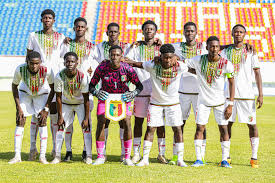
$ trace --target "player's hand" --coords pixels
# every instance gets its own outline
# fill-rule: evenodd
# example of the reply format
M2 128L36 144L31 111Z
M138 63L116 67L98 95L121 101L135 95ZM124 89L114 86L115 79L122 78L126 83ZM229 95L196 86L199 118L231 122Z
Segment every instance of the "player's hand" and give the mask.
M65 123L63 117L61 116L62 117L58 117L57 125L59 126L59 129L64 129L65 127Z
M66 44L69 44L70 41L72 41L72 39L68 37L66 37L63 42Z
M48 112L47 112L44 110L42 110L38 115L38 120L40 125L42 126L46 126L47 122Z
M256 101L257 107L257 109L260 109L262 107L263 101L263 96L258 96L257 99L257 103Z
M87 71L90 77L92 75L93 71L91 67L89 67L89 69Z
M249 52L255 54L253 55L257 54L257 52L256 48L252 45L248 43L245 43L246 47L246 48L248 51Z
M22 107L18 107L16 110L16 121L17 125L21 125L20 124L24 119L24 114L21 108Z
M82 122L81 127L82 125L82 129L86 130L84 131L89 131L90 130L89 125L89 120L88 119L84 119Z
M134 61L127 57L124 57L122 61L121 59L121 61L126 63L132 66L133 66L134 62Z
M130 91L132 92L128 91L122 94L122 96L121 96L123 101L127 102L131 102L135 97L138 93L135 89L134 91Z
M108 98L109 94L109 93L103 90L96 90L92 93L94 97L95 95L99 100L103 100L104 101Z
M158 38L154 38L154 42L157 46L161 46L162 45L162 41Z
M225 119L228 120L232 114L232 108L233 106L232 105L228 105L225 110L224 115Z

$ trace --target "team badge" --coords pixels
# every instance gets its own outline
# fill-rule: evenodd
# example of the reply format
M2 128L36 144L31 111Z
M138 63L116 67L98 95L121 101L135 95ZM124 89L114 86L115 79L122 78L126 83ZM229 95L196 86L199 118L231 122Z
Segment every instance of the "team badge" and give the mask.
M253 116L249 116L248 118L250 123L251 122L253 121Z
M121 78L122 83L123 82L127 81L127 76L126 75L122 75Z
M119 121L125 118L126 118L126 106L125 102L121 100L121 94L109 94L109 96L107 100L105 102L105 117L110 120L118 122Z
M217 78L218 77L222 74L222 69L217 69L216 74Z

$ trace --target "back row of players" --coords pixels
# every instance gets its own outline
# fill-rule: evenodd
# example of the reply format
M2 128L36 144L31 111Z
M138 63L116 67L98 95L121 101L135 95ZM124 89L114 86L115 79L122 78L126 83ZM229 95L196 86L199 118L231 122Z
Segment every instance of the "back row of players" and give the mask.
M237 113L239 122L248 124L252 150L251 167L258 168L257 154L259 142L258 131L256 125L256 117L255 102L252 85L254 71L259 94L257 101L259 109L263 104L262 84L258 58L253 47L243 43L246 32L244 25L237 24L232 28L233 45L221 46L218 38L214 36L209 37L206 45L196 41L197 29L196 24L189 22L184 25L184 35L187 42L161 45L161 41L155 38L158 26L151 20L144 22L142 26L144 41L138 41L131 44L119 41L119 25L115 23L109 24L106 32L109 39L95 46L84 38L87 30L87 21L79 16L74 22L75 39L66 38L63 34L53 31L53 25L55 21L55 13L48 9L41 12L41 20L44 30L31 33L28 41L26 63L21 65L16 69L12 86L13 93L16 106L15 156L9 163L21 162L21 147L26 117L32 116L30 131L31 142L29 160L35 160L38 153L36 147L37 128L40 135L40 163L48 163L45 157L48 136L46 122L48 112L50 112L51 128L53 143L52 155L54 156L53 164L61 162L61 149L64 137L67 151L64 161L69 161L72 157L71 142L72 138L74 117L76 113L83 130L84 141L83 160L88 164L92 164L91 142L91 121L90 114L93 107L93 95L98 97L96 143L98 156L93 164L96 165L105 163L109 121L105 117L105 101L110 93L122 93L122 99L127 103L127 116L125 120L120 121L121 159L127 165L134 165L143 166L149 164L149 154L152 144L154 132L157 131L159 150L158 160L162 163L168 163L165 157L165 125L171 126L174 132L173 157L169 164L176 164L183 167L187 166L183 160L184 145L183 140L183 131L185 123L189 116L192 104L197 126L194 140L197 159L192 166L205 166L206 131L205 126L212 108L219 127L222 152L222 160L219 166L230 167L230 148L231 128L236 119ZM133 111L135 118L133 145L134 155L130 161L132 143L131 116L131 101L135 98ZM143 159L141 160L140 150L142 133L142 125L145 117L147 117L147 130L145 134L143 148ZM133 91L129 91L128 84L130 80L137 88ZM102 83L99 91L95 87L101 79ZM48 87L48 83L51 89L50 94Z

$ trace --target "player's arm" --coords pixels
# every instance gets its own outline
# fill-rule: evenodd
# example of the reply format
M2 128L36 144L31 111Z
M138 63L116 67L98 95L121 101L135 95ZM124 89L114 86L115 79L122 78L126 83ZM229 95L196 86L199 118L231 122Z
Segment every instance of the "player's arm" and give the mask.
M106 100L108 97L109 93L103 90L98 90L97 91L96 86L100 80L100 74L101 72L99 67L98 66L89 84L89 91L92 95L97 97L100 100Z
M59 127L60 128L64 128L64 121L62 113L62 92L56 92L56 101L57 107L58 119L57 123Z
M143 68L143 62L136 62L132 60L127 57L125 57L123 61L124 62L132 66L132 67Z
M15 102L16 108L16 121L17 123L23 120L24 119L24 115L20 105L19 98L18 87L19 86L13 83L12 84L12 89L13 97Z
M84 109L85 115L84 119L82 123L82 128L85 130L89 130L89 111L90 113L89 106L89 94L87 93L82 93L84 100Z
M263 96L262 83L262 79L260 71L260 68L254 68L253 71L254 69L254 73L257 86L259 95L258 94L257 101L257 105L258 107L257 106L258 109L261 108L261 107L263 103Z
M230 76L228 76L229 88L229 93L230 95L228 104L229 104L226 108L224 114L226 120L229 119L232 113L233 101L234 101L235 91L235 82L234 77Z
M246 48L248 51L249 52L254 54L254 56L257 52L256 48L252 45L248 43L244 43L246 47ZM228 48L229 46L233 46L233 44L228 44L230 45L222 45L220 46L220 50L222 50Z

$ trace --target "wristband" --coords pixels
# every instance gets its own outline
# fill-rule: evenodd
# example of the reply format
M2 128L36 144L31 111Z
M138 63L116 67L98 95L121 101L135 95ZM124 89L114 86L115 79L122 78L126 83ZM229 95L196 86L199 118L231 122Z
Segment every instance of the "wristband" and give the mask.
M232 105L233 107L234 103L233 101L232 101L228 101L228 105Z
M48 107L44 107L44 111L49 112L49 108Z

